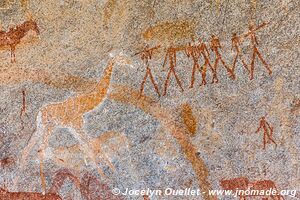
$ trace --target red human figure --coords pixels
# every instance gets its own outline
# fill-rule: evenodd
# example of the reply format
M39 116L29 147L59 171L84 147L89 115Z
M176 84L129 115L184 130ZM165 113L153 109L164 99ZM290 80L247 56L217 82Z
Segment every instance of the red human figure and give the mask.
M213 77L212 82L213 83L218 83L217 72L217 67L220 60L221 62L226 69L232 79L235 79L235 76L226 64L222 58L221 54L219 53L219 49L221 49L221 45L218 37L212 35L211 42L211 49L215 54L215 62L212 68Z
M207 65L209 66L212 71L213 69L213 68L210 62L209 58L210 54L207 47L205 43L201 41L201 39L198 40L200 44L198 47L199 54L202 54L203 57L205 62L204 63L204 64L201 69L202 78L202 82L200 86L205 85L206 85L206 75Z
M248 33L245 33L244 36L245 38L248 37L250 38L252 44L253 50L252 59L250 67L250 80L252 80L254 76L253 74L254 72L254 63L256 55L258 56L258 57L264 65L267 70L270 76L272 72L269 66L263 58L260 52L257 47L258 44L257 39L255 32L263 27L267 25L267 23L262 23L262 24L256 27L253 24L249 25L249 29Z
M196 69L198 69L200 73L201 71L200 66L198 62L198 61L200 57L200 55L198 51L196 46L195 45L191 45L191 44L190 42L186 48L186 54L190 59L190 56L193 60L193 66L191 79L191 83L190 88L193 88L195 79L195 75Z
M142 96L144 88L144 86L149 75L150 79L150 80L153 85L155 90L159 97L160 97L160 94L158 86L155 81L155 80L151 71L151 69L149 65L149 61L152 57L153 53L156 49L160 48L160 46L158 46L148 49L146 49L141 52L140 52L135 55L139 54L141 55L141 59L143 60L146 67L146 71L145 75L141 84L140 91L140 95Z
M240 37L235 33L233 33L232 38L232 45L231 50L235 49L236 53L236 56L235 56L233 64L232 69L231 69L233 74L235 73L235 69L237 60L239 57L242 63L244 68L249 72L249 71L248 67L246 63L242 57L240 49Z
M176 55L177 51L185 51L186 49L186 47L182 46L179 47L169 47L165 56L164 63L163 62L163 67L164 67L166 63L168 58L169 58L169 63L170 65L166 80L165 79L164 87L164 91L163 96L165 96L167 91L167 87L168 87L170 81L171 73L173 73L177 83L179 86L182 92L185 90L183 88L181 82L177 74L176 73L175 69L176 65Z
M197 68L201 74L202 78L202 82L200 86L205 85L206 85L206 73L207 65L209 65L211 69L212 68L208 56L210 56L207 46L199 38L199 44L197 45L193 45L193 47L190 43L186 49L186 53L188 57L192 57L194 62L191 80L191 83L190 88L193 88L194 83L195 79L195 73ZM198 63L198 61L202 54L203 57L205 62L203 66L201 68L200 65Z
M262 127L264 131L263 142L263 149L265 149L267 142L268 144L272 142L273 143L277 146L277 143L273 140L272 135L273 137L273 129L270 125L266 120L265 117L262 117L260 120L260 124L258 128L255 133L258 133Z

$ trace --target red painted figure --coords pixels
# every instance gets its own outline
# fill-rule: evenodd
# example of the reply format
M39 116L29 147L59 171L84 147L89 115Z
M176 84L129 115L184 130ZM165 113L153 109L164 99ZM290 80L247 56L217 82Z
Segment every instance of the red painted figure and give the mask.
M205 85L206 85L206 75L207 65L209 65L211 69L212 68L208 56L210 55L208 50L206 44L199 39L199 44L197 45L191 45L190 42L186 49L186 53L188 57L192 57L194 62L191 80L191 83L190 88L193 88L195 79L195 74L197 68L201 74L202 78L202 82L200 86ZM205 62L203 66L201 68L200 66L198 62L198 61L202 54L203 57Z
M269 66L263 58L257 47L258 44L257 39L255 32L263 27L267 25L267 23L262 23L262 24L256 27L253 25L249 25L249 31L246 33L244 35L245 38L248 37L250 38L252 44L253 50L252 59L250 67L250 80L252 80L254 76L254 64L256 56L257 55L258 57L264 65L267 70L270 76L272 72Z
M195 75L196 69L198 69L200 73L201 71L200 66L198 62L198 61L200 57L200 55L198 51L197 52L197 47L195 45L191 45L191 43L189 43L185 50L186 54L190 59L190 56L193 60L193 66L191 79L191 83L190 88L193 88L195 79Z
M270 125L266 120L265 117L262 117L260 120L260 124L257 130L256 129L256 133L258 133L262 127L264 131L263 142L263 149L265 149L267 143L271 143L272 141L277 147L277 143L273 140L272 135L273 137L273 129Z
M220 48L221 50L221 45L218 37L212 35L211 42L211 49L215 54L215 62L212 68L213 74L212 84L213 83L218 83L217 72L217 67L220 60L221 62L229 74L232 79L236 78L235 77L231 70L229 68L226 64L224 60L223 60L221 55L219 51Z
M236 53L236 56L235 56L232 68L232 72L233 74L235 73L235 69L237 61L237 60L239 57L242 63L244 68L249 72L249 71L248 67L246 63L242 57L240 49L240 37L235 33L233 33L232 38L232 45L231 50L235 49Z
M160 94L158 86L156 83L151 71L151 69L149 65L149 61L152 57L153 53L156 49L160 48L160 46L158 46L148 49L146 49L141 52L135 55L140 54L142 60L143 60L146 67L146 71L145 75L141 84L140 91L140 95L142 96L144 88L144 85L149 75L150 79L150 80L153 85L155 90L159 97L160 97Z
M206 75L207 65L209 66L212 71L213 68L210 62L209 58L210 54L207 47L205 43L200 40L202 39L199 39L200 46L199 44L198 49L200 55L201 53L203 57L205 62L201 69L202 78L202 82L201 85L206 85Z
M1 31L0 38L0 47L9 46L10 46L11 50L11 61L12 63L16 62L15 53L16 46L20 43L22 38L31 30L35 31L38 35L40 33L39 30L39 28L35 20L29 19L29 20L15 27L10 27L8 32L5 32Z
M183 88L181 82L177 74L176 73L175 69L176 65L176 53L179 51L185 51L186 49L186 47L185 46L181 46L179 47L169 47L165 56L164 63L163 62L163 67L164 67L166 63L168 58L169 58L169 63L170 65L166 80L165 79L164 87L164 91L163 95L166 95L167 89L168 86L170 81L171 73L173 73L177 83L179 86L182 92L185 90Z

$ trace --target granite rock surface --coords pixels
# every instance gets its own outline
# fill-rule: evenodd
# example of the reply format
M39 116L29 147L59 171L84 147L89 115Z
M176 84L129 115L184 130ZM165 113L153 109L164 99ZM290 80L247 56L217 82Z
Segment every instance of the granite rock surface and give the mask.
M0 35L0 175L0 199L70 199L74 200L89 199L201 199L205 200L220 199L238 199L238 197L209 195L210 190L248 188L265 190L276 186L277 190L294 190L286 199L299 199L300 181L300 62L299 50L300 6L298 0L96 0L1 0L0 5L1 30ZM176 193L169 195L165 191L169 188L178 191L188 189L201 192L197 195ZM139 193L147 189L158 192L154 195ZM134 189L138 194L114 194ZM250 198L261 200L263 196Z

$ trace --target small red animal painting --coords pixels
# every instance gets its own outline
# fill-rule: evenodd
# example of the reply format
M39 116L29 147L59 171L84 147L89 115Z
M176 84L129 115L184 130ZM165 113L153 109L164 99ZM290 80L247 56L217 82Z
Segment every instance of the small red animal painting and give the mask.
M15 27L10 27L8 31L6 32L1 30L0 33L0 47L2 47L9 46L11 50L11 61L12 63L16 62L16 58L15 54L16 46L21 43L21 39L26 36L27 33L31 30L35 32L39 35L40 31L36 21L32 19L30 19Z

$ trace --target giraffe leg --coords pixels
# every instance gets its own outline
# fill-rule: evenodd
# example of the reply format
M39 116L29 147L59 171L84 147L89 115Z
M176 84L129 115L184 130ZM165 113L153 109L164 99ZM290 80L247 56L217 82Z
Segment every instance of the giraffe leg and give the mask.
M36 129L33 133L33 134L30 139L27 145L23 150L21 154L21 156L19 164L19 171L22 173L23 170L25 165L25 162L32 149L37 142L39 138L43 133L43 132L42 113L40 111L37 116L37 125ZM14 181L14 186L17 186L18 180L18 178L17 177Z
M115 167L111 162L107 156L105 155L105 151L104 153L101 147L101 146L98 146L100 147L96 147L98 148L93 150L96 150L97 154L97 157L100 153L101 158L106 162L113 171L116 171Z
M46 193L46 184L44 172L44 165L45 155L45 151L47 148L49 143L49 139L51 135L54 128L54 126L52 125L48 125L46 129L46 132L43 136L43 141L41 147L41 148L38 153L39 153L40 165L40 174L42 186L43 195L44 194Z
M83 128L77 128L79 129L75 129L75 137L79 140L80 144L82 147L86 155L90 158L95 169L97 169L98 173L104 178L106 178L106 176L103 171L98 165L96 160L96 156L93 150L90 146L88 141L89 141L87 134L81 129Z
M85 131L83 129L83 118L81 117L73 121L73 127L76 129L72 131L72 132L74 136L79 142L84 152L91 160L94 167L103 178L106 178L106 176L102 170L98 167L96 160L95 152L93 150L90 146L91 146L89 142L89 137ZM106 160L109 160L106 158L105 156ZM114 166L112 169L114 170Z
M44 162L44 157L41 155L45 152L38 152L39 156L40 164L39 168L40 166L40 175L42 187L42 194L45 195L46 189L46 182L44 172L44 165L43 160Z

